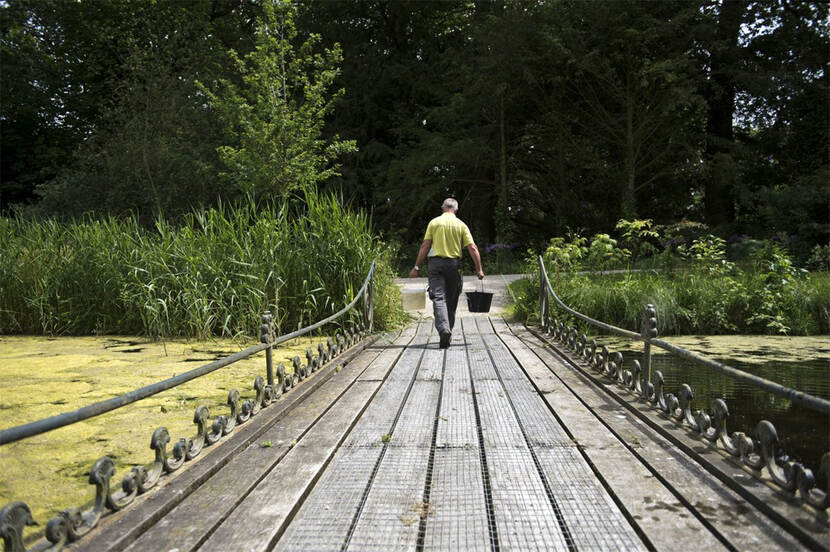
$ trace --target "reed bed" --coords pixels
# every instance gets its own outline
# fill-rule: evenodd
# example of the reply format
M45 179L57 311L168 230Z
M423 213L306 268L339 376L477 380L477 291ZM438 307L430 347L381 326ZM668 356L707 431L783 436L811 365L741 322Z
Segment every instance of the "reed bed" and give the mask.
M398 290L393 283L387 248L373 235L368 215L348 210L337 197L310 192L300 201L262 206L246 203L199 210L174 223L160 216L151 230L142 228L135 217L94 219L66 222L47 219L0 218L0 332L55 335L134 334L155 338L176 337L198 338L256 336L262 311L274 312L278 332L289 332L337 311L354 298L373 260L377 260L375 321L379 328L393 326L403 319Z
M658 329L661 335L716 334L799 335L820 335L830 333L830 272L813 272L794 279L785 286L771 286L767 274L749 271L736 275L714 275L704 271L688 270L664 273L648 271L615 275L596 275L551 274L552 285L563 301L576 310L601 321L632 330L639 331L644 306L648 303L655 304L658 314ZM538 316L538 276L532 279L521 280L511 285L514 315L524 320L536 320Z

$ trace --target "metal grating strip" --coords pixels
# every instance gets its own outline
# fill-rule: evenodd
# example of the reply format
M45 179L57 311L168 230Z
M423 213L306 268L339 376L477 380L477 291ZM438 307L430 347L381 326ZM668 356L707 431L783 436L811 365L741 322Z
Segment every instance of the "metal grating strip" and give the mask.
M562 525L566 530L566 540L573 548L641 550L645 549L623 515L601 484L580 452L568 438L566 433L527 379L518 363L502 341L494 335L485 339L492 358L503 368L502 375L520 373L523 379L501 379L509 399L522 423L522 427L551 500ZM538 446L540 441L551 446L543 447Z
M464 336L469 340L470 337L479 333L475 318L471 317L462 317L456 321L456 328L461 326Z
M442 371L444 352L436 348L426 350L418 373L416 377L418 380L441 381L442 377Z
M437 429L436 444L437 448L454 447L478 448L478 442L475 415L471 395L472 391L465 351L449 349L446 354L446 361L441 406Z
M435 415L441 383L440 381L428 381L416 380L412 387L408 398L389 441L389 447L411 447L428 449L431 445L435 420Z
M420 518L423 511L423 492L429 454L429 448L390 448L386 451L371 486L370 492L362 509L347 548L351 551L376 550L380 551L403 550L415 550Z
M582 456L576 448L562 447L537 451L537 457L546 477L550 489L554 496L577 549L610 550L642 550L646 549L615 503L590 470Z
M416 381L417 370L406 385L406 389L403 396L403 402L397 411L387 434L383 436L384 443L381 448L381 452L368 481L356 513L345 539L343 549L351 546L354 536L359 535L355 545L359 547L367 542L365 528L368 522L364 521L361 525L361 519L371 519L373 513L376 513L377 501L389 498L388 493L383 493L379 499L376 494L383 492L376 489L383 486L386 481L400 474L401 470L388 474L389 466L401 455L401 451L406 452L412 450L417 453L429 455L429 449L418 449L396 448L388 447L388 438L392 435L408 400L412 388ZM406 383L400 380L388 380L385 385L401 387ZM427 346L421 346L418 367L423 359L423 354L427 351ZM386 463L386 469L383 462L385 455L391 452L391 460ZM379 474L383 474L377 486L376 483ZM371 495L374 488L375 496ZM367 540L371 544L371 537ZM364 512L368 515L364 518ZM417 528L415 534L417 538Z
M543 485L527 447L508 448L504 447L486 447L486 451L490 476L495 520L497 525L499 538L499 550L554 550L567 551L569 547Z
M487 512L480 464L479 451L461 448L436 449L433 465L432 485L423 547L425 551L444 551L448 552L485 551L491 550Z
M475 381L475 389L477 396L481 427L485 445L489 451L490 447L526 447L526 443L517 419L501 385L497 380Z
M347 535L353 519L361 502L365 489L381 451L381 447L340 449L274 549L279 552L318 550L340 550Z

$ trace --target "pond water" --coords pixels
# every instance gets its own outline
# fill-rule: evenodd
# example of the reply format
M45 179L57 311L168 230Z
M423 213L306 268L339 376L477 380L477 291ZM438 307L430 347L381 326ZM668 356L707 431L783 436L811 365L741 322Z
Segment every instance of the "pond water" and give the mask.
M819 480L821 488L825 488L825 479L817 473L822 454L830 451L830 416L793 404L788 400L653 347L652 352L652 375L656 369L662 372L665 382L664 393L676 393L682 383L687 383L695 393L692 408L711 412L712 400L719 398L724 399L729 409L727 427L730 433L740 431L751 435L759 420L770 420L776 428L779 439L779 455L784 454L812 469ZM665 340L733 367L795 389L830 400L830 337L734 336L675 336ZM624 354L624 364L627 368L636 360L642 361L642 343L612 336L598 336L596 341Z
M253 397L253 380L258 375L265 375L264 352L112 412L0 447L0 507L12 501L22 500L28 503L39 526L26 531L32 539L41 533L49 519L63 509L88 505L94 496L94 488L88 484L89 469L98 458L107 455L114 459L116 467L115 485L132 467L151 464L154 452L148 447L153 429L163 426L168 428L173 442L179 438L194 436L193 412L198 405L208 406L212 417L228 413L226 402L230 388L239 389L243 399ZM205 342L178 340L155 342L131 336L74 337L0 336L0 428L6 428L79 408L185 372L248 347L254 342L221 339ZM290 372L293 355L304 357L306 347L315 347L315 339L303 338L281 345L274 353L274 363L284 363Z

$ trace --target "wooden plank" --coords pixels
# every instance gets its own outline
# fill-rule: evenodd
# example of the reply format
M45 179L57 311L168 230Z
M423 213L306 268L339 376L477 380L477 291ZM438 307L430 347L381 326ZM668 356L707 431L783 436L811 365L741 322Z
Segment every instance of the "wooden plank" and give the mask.
M430 348L425 351L417 377L420 380L441 381L444 361L444 350L436 348ZM437 345L437 342L430 345Z
M277 543L275 552L306 552L310 550L342 550L354 518L363 499L366 488L382 450L381 446L363 447L343 447L339 449L329 465Z
M568 545L520 428L519 423L498 380L478 379L476 375L488 371L475 368L477 364L492 364L485 350L482 356L469 356L484 445L484 451L491 492L499 550L522 550L535 549L568 550Z
M507 398L511 403L542 472L548 489L564 524L568 529L568 537L577 549L630 550L645 550L644 546L623 514L603 487L564 429L552 414L541 396L537 393L506 345L496 335L484 335L491 356L498 365Z
M336 365L332 363L301 383L278 401L262 411L217 444L206 449L197 462L188 462L172 478L164 478L158 487L136 499L134 503L124 510L105 516L90 535L66 546L66 551L99 551L122 550L164 516L202 484L224 467L233 458L254 443L278 420L283 419L333 375ZM363 341L337 359L339 364L351 362L375 341L374 337Z
M253 491L243 500L206 541L203 547L207 550L268 550L284 530L287 522L294 513L350 429L380 386L381 381L358 381L343 396L286 455L276 468L266 475Z
M438 423L436 442L436 448L460 447L478 451L478 440L475 415L472 399L472 392L466 354L463 350L450 348L446 354L446 367L444 376L441 408Z
M793 537L808 549L830 549L830 529L827 512L817 512L770 481L767 471L763 469L760 479L757 473L745 466L741 466L718 446L700 439L696 432L684 425L680 425L660 414L649 404L634 400L630 392L610 383L606 384L599 383L607 394L615 399L621 407L617 417L635 418L664 441L662 447L671 450L680 464L689 464L691 469L701 471L707 477L713 477L711 484L716 493L723 487L733 494L727 502L731 504L736 500L737 508L731 511L712 512L710 504L699 502L701 515L707 519L711 516L723 518L724 532L735 531L730 522L734 520L732 513L750 509L758 510L757 514L765 518L774 532L779 527L785 531L784 542ZM659 466L660 472L672 470L671 462ZM589 372L588 379L596 382ZM681 476L678 481L687 481Z
M176 548L181 552L195 549L204 539L233 509L237 502L247 495L261 478L271 470L320 416L356 379L365 369L378 359L380 351L367 352L348 364L298 407L288 419L265 432L258 441L232 460L228 464L134 542L127 550L169 549Z
M424 487L441 386L440 381L417 378L424 374L434 374L433 366L426 366L425 362L436 363L443 359L444 351L426 350L424 354L415 380L404 404L368 493L365 504L361 510L348 545L348 550L416 550L420 516L428 514L429 506L424 504Z
M565 365L555 356L548 352L545 356L552 359L547 363L562 380L576 390L590 408L646 462L654 468L667 483L677 490L702 518L738 549L746 549L755 547L793 549L804 548L796 539L761 512L751 506L737 493L730 489L681 450L668 441L655 430L634 416L606 394L586 383L585 379L569 366ZM520 335L538 343L537 339L528 332ZM583 392L581 385L590 388L592 392ZM671 431L675 431L666 420L664 425ZM705 445L698 443L700 449L706 450ZM761 485L759 490L766 492L766 488ZM516 331L527 331L520 327Z
M378 446L382 444L381 440L382 436L390 432L394 421L399 411L409 385L415 375L420 359L425 352L424 348L429 339L427 335L419 334L411 341L411 346L404 350L399 361L394 367L386 380L359 421L349 434L344 443L345 447L366 446Z
M382 435L392 433L392 426L399 411L409 383L417 376L416 369L423 355L431 351L423 349L429 338L422 332L412 342L414 346L404 351L396 369L401 373L399 377L387 379L342 445L278 542L275 550L338 550L343 547L361 504L379 458L384 449ZM409 381L404 378L404 374L409 374Z
M430 500L426 511L428 515L425 530L423 550L447 552L486 551L491 550L491 544L481 467L481 462L478 448L453 447L435 450Z
M263 551L269 549L273 540L282 532L285 523L329 459L346 432L377 388L376 382L356 382L341 400L320 419L306 436L292 448L275 469L271 471L216 529L204 544L205 550L230 550Z
M383 351L384 358L390 359L387 363L380 362L371 366L359 376L359 380L364 381L381 381L387 376L387 365L400 354L400 349L406 345L416 334L418 329L418 325L412 325L403 329L400 335L409 339L402 343L393 336L382 336L375 342L375 346Z
M491 545L481 461L466 353L463 349L451 347L446 353L445 368L437 429L430 495L423 547L427 551L490 551Z
M365 505L361 511L347 549L351 551L377 550L392 551L415 550L420 517L424 510L423 495L429 452L429 448L403 447L389 447L384 455L370 489Z
M597 418L598 413L608 411L611 417L616 417L619 407L544 348L542 344L520 326L511 326L522 338L540 345L534 349L543 359L544 363L522 342L510 334L504 334L505 341L519 358L531 379L538 387L545 390L544 398L564 423L588 459L596 468L642 532L657 549L676 547L723 549L725 545L655 476L650 464L644 462L641 453L643 445L650 447L655 437L641 431L635 426L630 424L623 434L633 442L637 442L637 455L622 441ZM665 450L662 455L677 455L678 451ZM696 474L688 472L685 477L696 478Z

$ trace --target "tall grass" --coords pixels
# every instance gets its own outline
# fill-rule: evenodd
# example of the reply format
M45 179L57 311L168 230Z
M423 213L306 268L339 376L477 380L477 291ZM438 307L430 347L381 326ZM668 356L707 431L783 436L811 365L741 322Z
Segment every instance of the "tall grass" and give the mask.
M658 329L661 335L708 334L770 334L817 335L830 333L830 273L820 272L807 274L793 280L784 288L771 286L767 274L749 271L734 275L709 273L698 269L664 273L646 272L615 275L551 275L552 286L564 302L578 311L601 321L632 330L639 330L644 306L648 303L655 304L658 314ZM538 316L538 277L513 283L512 292L515 299L514 311L519 318L532 320Z
M255 335L263 310L273 311L279 331L287 332L320 319L342 308L357 293L373 259L377 259L375 323L381 328L399 322L402 317L385 247L373 235L368 216L345 209L337 198L310 193L297 203L256 207L251 203L200 210L176 224L159 217L153 230L142 229L134 217L65 222L0 218L0 333L22 333L82 335L96 333L140 334L152 337L184 336L193 337Z

